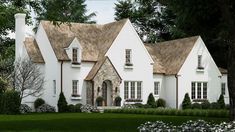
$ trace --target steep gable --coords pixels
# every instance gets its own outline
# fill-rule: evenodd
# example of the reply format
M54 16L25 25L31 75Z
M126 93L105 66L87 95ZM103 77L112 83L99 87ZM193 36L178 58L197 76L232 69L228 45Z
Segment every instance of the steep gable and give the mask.
M179 39L163 42L155 44L144 44L151 55L155 63L154 64L153 69L153 73L168 74L166 75L176 74L178 73L184 63L186 59L196 42L199 37L200 36L196 36L192 37L180 39Z
M100 57L101 58L105 56L104 55L112 44L115 39L126 22L127 21L126 19L120 21L107 24L103 25L92 24L70 23L69 25L67 24L62 24L58 26L53 25L50 21L43 21L41 22L45 31L47 35L54 52L58 60L68 61L70 60L64 48L68 47L74 39L76 37L80 43L82 47L83 51L82 52L82 61L98 61Z
M37 63L45 63L42 55L37 43L35 39L31 38L26 38L24 42L25 47L28 54L32 62Z

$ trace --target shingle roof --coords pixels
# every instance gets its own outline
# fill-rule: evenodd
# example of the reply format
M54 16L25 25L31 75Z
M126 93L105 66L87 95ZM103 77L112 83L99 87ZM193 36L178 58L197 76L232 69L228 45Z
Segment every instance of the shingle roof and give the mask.
M42 55L37 43L35 39L27 37L24 42L25 47L28 54L32 62L39 63L45 63Z
M182 66L193 47L199 36L195 36L193 37L192 37L167 41L155 44L145 44L146 47L148 51L152 57L154 61L153 69L153 73L167 74L168 75L177 74Z
M228 73L227 69L226 69L219 67L219 69L222 75L223 74L227 74Z
M45 30L51 45L53 49L58 60L70 61L68 60L70 60L64 48L69 47L69 46L76 36L82 48L82 61L96 61L101 60L98 58L102 58L118 35L125 23L126 23L127 19L103 25L93 24L69 23L71 24L62 24L58 26L53 25L50 21L43 21L41 22L44 29Z

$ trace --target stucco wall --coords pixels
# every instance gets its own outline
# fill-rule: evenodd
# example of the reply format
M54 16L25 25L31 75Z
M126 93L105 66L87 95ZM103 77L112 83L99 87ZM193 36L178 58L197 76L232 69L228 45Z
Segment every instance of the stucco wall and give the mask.
M129 21L127 21L123 28L114 42L107 53L105 54L109 57L122 79L122 82L120 86L120 93L122 100L122 105L124 101L124 81L142 81L142 95L143 103L146 103L147 99L148 96L153 87L153 68L151 64L152 62L151 58L148 53L143 44ZM123 66L125 66L125 49L132 49L132 61L133 65L132 69L127 69Z
M221 90L221 78L218 76L222 76L221 75L219 70L204 44L201 38L199 38L196 43L194 47L187 58L181 69L178 74L179 76L179 106L181 106L185 93L189 93L189 94L191 98L191 83L192 81L199 82L207 82L207 99L211 102L216 102L219 97ZM202 56L202 65L205 69L202 71L197 71L198 61L198 55L201 54Z

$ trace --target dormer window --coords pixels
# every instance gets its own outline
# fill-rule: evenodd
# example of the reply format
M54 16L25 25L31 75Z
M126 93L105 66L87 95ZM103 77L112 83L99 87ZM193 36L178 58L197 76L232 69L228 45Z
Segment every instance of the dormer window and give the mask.
M79 53L79 49L77 48L73 48L72 51L72 63L75 64L80 64L79 59L79 55L78 57Z
M198 55L198 65L197 69L204 69L204 67L202 65L202 55Z
M128 66L132 66L133 65L132 62L132 54L131 49L126 49L125 54L126 59L125 57L126 60L125 63L126 61L125 65Z

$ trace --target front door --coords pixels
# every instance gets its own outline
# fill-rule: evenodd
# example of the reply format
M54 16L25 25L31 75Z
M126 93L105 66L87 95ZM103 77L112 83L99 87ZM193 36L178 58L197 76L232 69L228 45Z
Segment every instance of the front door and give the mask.
M102 88L102 96L104 100L104 106L107 106L107 84L104 82L103 81Z

